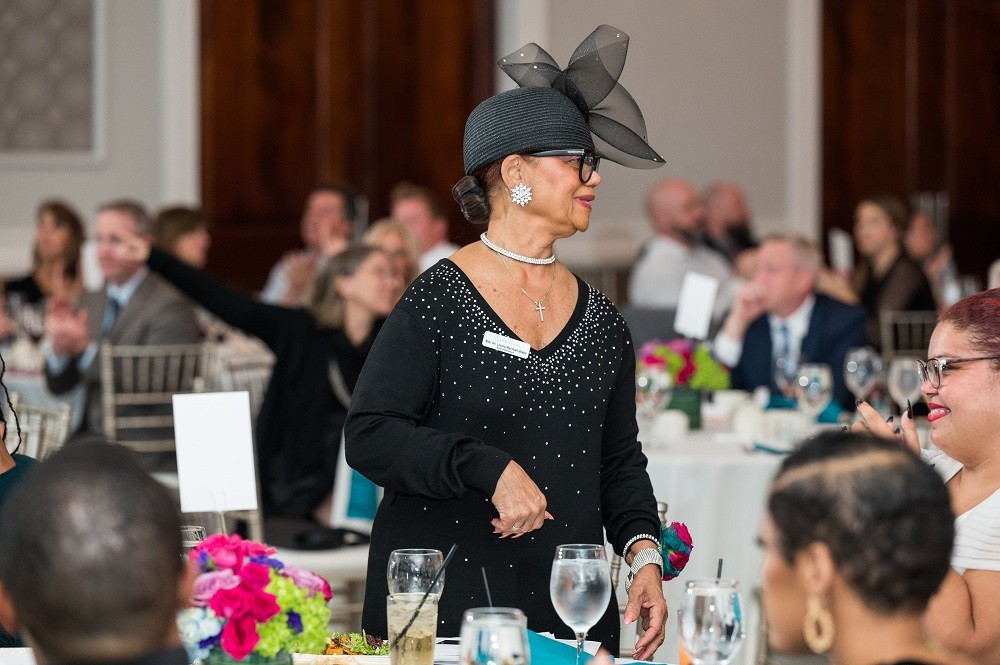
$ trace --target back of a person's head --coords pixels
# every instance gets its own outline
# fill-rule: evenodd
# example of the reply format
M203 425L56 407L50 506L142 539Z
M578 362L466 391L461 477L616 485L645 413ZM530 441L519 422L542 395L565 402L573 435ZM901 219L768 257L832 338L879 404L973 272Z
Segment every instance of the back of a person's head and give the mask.
M173 633L183 566L178 514L166 490L139 467L129 451L107 443L72 444L52 455L17 487L6 502L0 520L0 578L30 642L48 661L103 662L133 658L165 647Z
M344 299L338 291L336 281L338 277L352 276L369 257L381 251L377 246L365 245L353 245L335 255L324 260L318 268L303 297L303 306L313 317L321 328L337 329L344 327L345 307Z
M843 580L870 610L884 614L916 614L922 612L948 572L954 532L949 496L942 479L935 471L899 443L868 435L834 432L807 440L785 460L775 479L768 501L768 510L779 536L779 551L790 565L798 552L818 541L826 545Z

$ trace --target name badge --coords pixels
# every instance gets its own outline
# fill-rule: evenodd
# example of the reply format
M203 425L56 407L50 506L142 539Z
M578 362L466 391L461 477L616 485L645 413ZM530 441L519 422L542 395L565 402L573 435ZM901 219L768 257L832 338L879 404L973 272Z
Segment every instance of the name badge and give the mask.
M482 344L486 347L522 358L528 358L530 351L530 345L525 342L489 331L485 331Z

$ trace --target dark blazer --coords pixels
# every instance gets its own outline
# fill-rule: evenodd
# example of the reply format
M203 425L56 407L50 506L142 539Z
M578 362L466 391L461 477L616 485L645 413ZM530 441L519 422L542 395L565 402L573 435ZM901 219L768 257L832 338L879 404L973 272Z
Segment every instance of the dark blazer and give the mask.
M807 333L803 340L800 356L804 361L829 364L832 370L834 385L834 397L843 408L854 410L854 398L844 383L844 366L846 353L850 348L865 346L865 310L860 307L849 305L817 293ZM732 369L731 382L735 389L752 390L760 386L768 386L774 394L778 389L773 379L771 331L766 313L753 321L747 330L743 343L742 355L737 365Z
M120 313L106 338L114 344L137 345L155 345L193 343L199 341L200 335L195 315L189 300L157 275L150 273L140 283L132 297ZM101 435L103 430L100 369L101 360L99 352L85 373L79 373L76 357L71 361L63 372L52 374L46 366L46 377L49 390L55 394L65 393L83 381L87 390L84 417L81 427L82 432ZM87 310L90 338L96 342L103 341L101 330L108 301L106 289L99 292L85 293L79 305Z

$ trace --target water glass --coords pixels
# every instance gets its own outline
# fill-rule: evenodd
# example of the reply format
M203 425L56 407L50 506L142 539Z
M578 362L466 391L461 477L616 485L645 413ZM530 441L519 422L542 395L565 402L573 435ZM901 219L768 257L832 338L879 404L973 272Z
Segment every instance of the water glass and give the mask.
M604 545L575 544L557 546L550 577L550 594L553 605L561 620L573 630L577 641L577 662L580 662L587 631L594 626L607 610L611 595L610 572Z
M734 579L697 579L687 582L682 603L678 613L679 641L694 665L724 665L732 659L745 637L745 618L743 612L743 603L738 584Z
M662 409L669 399L671 392L672 383L670 375L665 367L651 366L640 366L637 370L635 379L636 387L636 397L637 411L640 417L651 419Z
M844 376L845 384L855 397L864 401L868 400L869 396L884 375L884 363L875 349L869 346L849 349L845 357Z
M206 538L206 530L204 526L190 525L181 526L181 530L182 551L186 554Z
M388 563L387 572L388 589L390 594L396 594L423 593L427 592L443 564L443 554L440 550L432 549L399 549L391 552ZM430 591L432 595L440 596L443 590L445 574L442 573Z
M460 632L459 664L464 665L530 665L530 654L527 637L526 618L521 609L497 607L495 608L475 608L467 610L464 614Z
M391 665L432 665L436 635L439 596L433 594L415 593L399 593L387 597L387 625L390 648L389 660ZM400 636L405 628L405 635Z
M887 382L889 392L894 401L899 405L900 413L905 412L907 399L914 403L921 398L920 388L923 381L919 363L916 358L908 357L896 357L890 364Z
M775 384L784 397L790 399L795 396L795 381L798 376L798 362L796 358L780 356L774 359L772 366L772 372Z
M798 374L795 386L795 394L799 408L813 421L823 411L833 398L833 387L832 372L829 365L820 363L803 363L798 365Z

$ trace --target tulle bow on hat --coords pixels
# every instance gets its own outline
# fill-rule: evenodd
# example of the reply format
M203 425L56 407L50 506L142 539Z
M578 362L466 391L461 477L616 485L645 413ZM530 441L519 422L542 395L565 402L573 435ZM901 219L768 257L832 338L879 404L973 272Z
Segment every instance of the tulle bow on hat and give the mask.
M632 168L657 168L665 162L648 144L644 118L635 100L618 81L624 67L629 41L628 34L612 26L600 25L575 50L566 69L560 69L555 60L537 44L531 43L501 59L497 64L521 87L552 87L567 96L579 108L591 131L597 151L604 158Z

